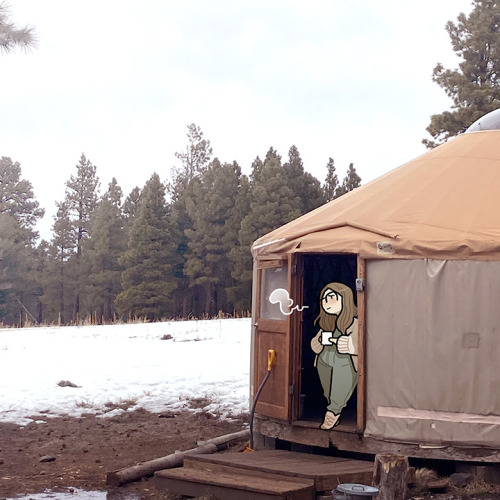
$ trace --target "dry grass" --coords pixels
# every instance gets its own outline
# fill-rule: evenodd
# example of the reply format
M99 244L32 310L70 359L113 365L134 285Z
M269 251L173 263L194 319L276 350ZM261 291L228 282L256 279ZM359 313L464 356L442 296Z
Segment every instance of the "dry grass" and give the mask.
M117 409L126 410L137 405L139 398L140 397L130 397L117 401L112 401L106 402L104 406L111 411Z
M93 401L87 399L83 399L81 400L76 402L75 405L78 409L79 408L89 409L94 407L94 405Z
M469 495L481 495L481 494L493 492L496 488L492 485L488 484L483 480L478 478L474 478L469 484L462 488L455 488L456 491L460 491Z
M422 493L428 490L428 486L430 482L437 480L439 477L436 471L426 468L419 468L415 470L415 474L414 481L411 486L410 490L412 495L417 495Z
M73 321L63 324L58 321L37 323L28 317L24 320L22 326L15 324L6 324L0 321L0 329L19 328L53 327L70 326L116 325L131 324L138 324L156 322L172 322L187 321L231 319L250 318L252 313L248 310L241 311L235 311L231 314L220 311L219 313L213 316L205 315L198 316L190 315L187 317L166 317L153 321L141 316L131 316L126 319L116 316L113 320L109 321L101 322L96 314L79 317L74 323Z

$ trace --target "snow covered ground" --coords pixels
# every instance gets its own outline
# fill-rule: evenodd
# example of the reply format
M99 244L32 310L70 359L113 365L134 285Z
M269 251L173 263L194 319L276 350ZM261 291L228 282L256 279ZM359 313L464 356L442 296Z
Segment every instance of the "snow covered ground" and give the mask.
M226 417L249 411L249 379L251 319L217 320L72 327L39 327L23 329L0 329L0 421L22 424L61 415L80 416L86 412L109 417L125 410L115 407L125 402L133 409L142 407L152 412L162 412L191 407L189 401L198 398L208 399L204 409ZM71 382L79 387L59 386L62 381ZM171 339L165 341L161 338L171 335Z

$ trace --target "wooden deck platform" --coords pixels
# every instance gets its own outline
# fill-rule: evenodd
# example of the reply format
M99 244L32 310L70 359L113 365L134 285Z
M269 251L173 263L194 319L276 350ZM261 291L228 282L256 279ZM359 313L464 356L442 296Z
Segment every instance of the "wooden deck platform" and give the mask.
M342 483L371 484L373 472L373 462L277 450L265 450L245 453L229 453L210 455L197 455L186 458L182 468L159 471L155 473L155 486L159 491L190 496L197 496L210 493L219 499L244 500L271 500L276 499L299 500L316 499L316 492L329 492Z

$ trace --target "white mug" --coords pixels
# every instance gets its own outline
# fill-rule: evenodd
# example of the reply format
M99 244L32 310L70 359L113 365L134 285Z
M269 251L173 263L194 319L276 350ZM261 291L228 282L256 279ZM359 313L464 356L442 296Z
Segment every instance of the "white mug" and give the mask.
M324 346L330 346L334 344L329 340L333 335L333 332L329 331L323 331L321 335L321 344Z

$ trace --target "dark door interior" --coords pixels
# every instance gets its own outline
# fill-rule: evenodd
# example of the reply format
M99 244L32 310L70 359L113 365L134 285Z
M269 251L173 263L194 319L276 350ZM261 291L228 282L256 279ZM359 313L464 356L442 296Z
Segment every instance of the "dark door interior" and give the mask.
M357 273L357 256L350 254L310 254L303 256L303 304L308 307L303 310L302 332L300 384L301 384L300 398L299 419L321 423L325 412L326 403L317 370L314 366L315 355L310 346L310 341L318 333L318 327L313 324L318 315L320 306L320 293L324 286L331 282L340 282L350 287L353 292L355 304L357 302L355 288ZM349 400L347 407L342 412L341 425L356 425L356 390Z

